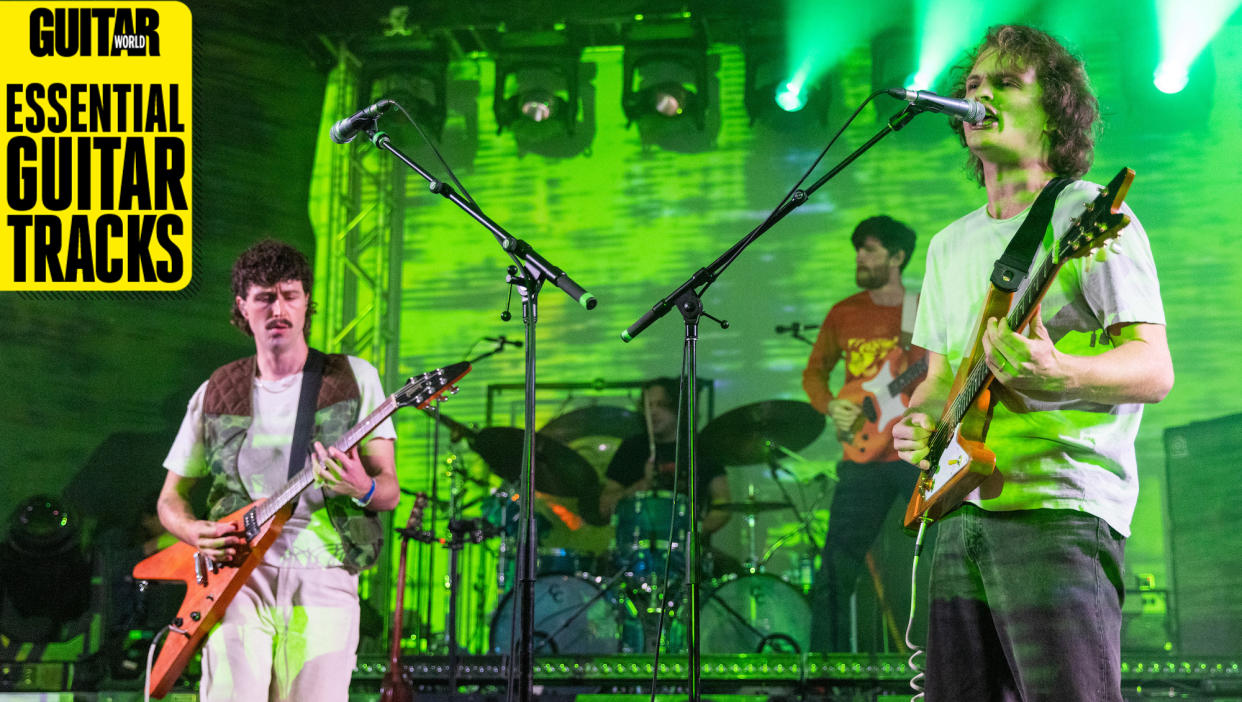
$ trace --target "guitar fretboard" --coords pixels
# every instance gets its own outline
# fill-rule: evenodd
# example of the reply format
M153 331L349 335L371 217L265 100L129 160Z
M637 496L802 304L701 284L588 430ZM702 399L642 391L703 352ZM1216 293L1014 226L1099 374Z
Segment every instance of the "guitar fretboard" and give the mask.
M295 498L314 481L314 473L308 455L307 465L295 475L272 497L255 508L259 526L264 524ZM392 397L388 397L380 405L358 424L353 427L332 445L346 453L400 407Z

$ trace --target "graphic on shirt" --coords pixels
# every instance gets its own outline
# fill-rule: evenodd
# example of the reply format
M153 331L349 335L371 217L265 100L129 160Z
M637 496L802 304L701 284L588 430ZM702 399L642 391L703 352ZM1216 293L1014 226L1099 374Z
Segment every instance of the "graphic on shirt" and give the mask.
M891 350L898 345L898 336L889 338L849 338L846 343L846 352L847 374L852 377L869 376L874 375L878 368L878 362L887 357Z

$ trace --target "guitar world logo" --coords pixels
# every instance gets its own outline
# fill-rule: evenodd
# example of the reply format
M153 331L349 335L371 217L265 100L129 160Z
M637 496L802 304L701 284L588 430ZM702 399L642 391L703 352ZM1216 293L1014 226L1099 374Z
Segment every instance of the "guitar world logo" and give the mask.
M36 7L29 13L29 43L31 55L37 57L137 56L160 56L159 32L160 14L156 8L118 8Z

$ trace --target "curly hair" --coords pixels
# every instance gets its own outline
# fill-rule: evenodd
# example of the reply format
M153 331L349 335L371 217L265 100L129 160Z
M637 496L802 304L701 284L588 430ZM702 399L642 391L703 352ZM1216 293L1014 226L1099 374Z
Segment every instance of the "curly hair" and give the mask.
M249 336L254 336L236 301L237 297L245 300L251 286L270 287L284 281L296 280L301 282L308 299L312 291L313 275L310 263L301 251L283 242L268 238L253 245L241 254L233 264L231 279L231 287L234 298L231 323ZM309 338L311 318L316 307L312 302L308 307L303 332Z
M1041 104L1048 119L1047 130L1049 145L1048 165L1055 175L1078 178L1088 171L1093 160L1094 144L1094 127L1099 118L1099 103L1091 89L1083 63L1052 36L1038 29L1022 25L1000 25L989 29L985 38L955 68L952 95L961 98L965 96L967 77L980 56L987 51L994 51L1012 67L1034 67L1036 78L1042 89ZM983 184L982 162L973 153L968 156L968 165L979 183ZM966 145L964 130L960 121L955 121L950 125L958 135L962 145Z
M907 225L886 215L879 215L862 220L856 227L851 236L851 242L856 250L862 248L868 236L874 236L891 256L899 251L906 253L900 267L902 271L909 262L915 246L916 236L914 231Z

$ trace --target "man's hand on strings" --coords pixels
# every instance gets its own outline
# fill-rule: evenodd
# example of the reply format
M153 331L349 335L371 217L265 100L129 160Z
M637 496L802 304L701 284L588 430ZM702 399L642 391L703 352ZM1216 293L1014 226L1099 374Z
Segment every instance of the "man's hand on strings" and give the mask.
M936 422L927 414L915 411L905 415L893 428L892 433L894 447L901 459L916 466L921 470L928 470L931 466L927 459L929 438L936 427Z
M1007 388L1037 399L1056 399L1064 395L1068 382L1061 360L1061 355L1054 346L1049 334L1042 321L1041 307L1037 306L1025 336L1010 329L1006 319L988 318L982 341L985 355L985 362L999 383Z
M212 561L219 564L228 564L244 558L249 551L249 545L238 522L217 522L205 520L196 520L189 525L193 536L192 545Z
M315 442L311 459L317 483L321 486L329 489L338 494L361 499L370 491L372 478L363 467L357 445L345 453L334 447L325 448L321 442Z

